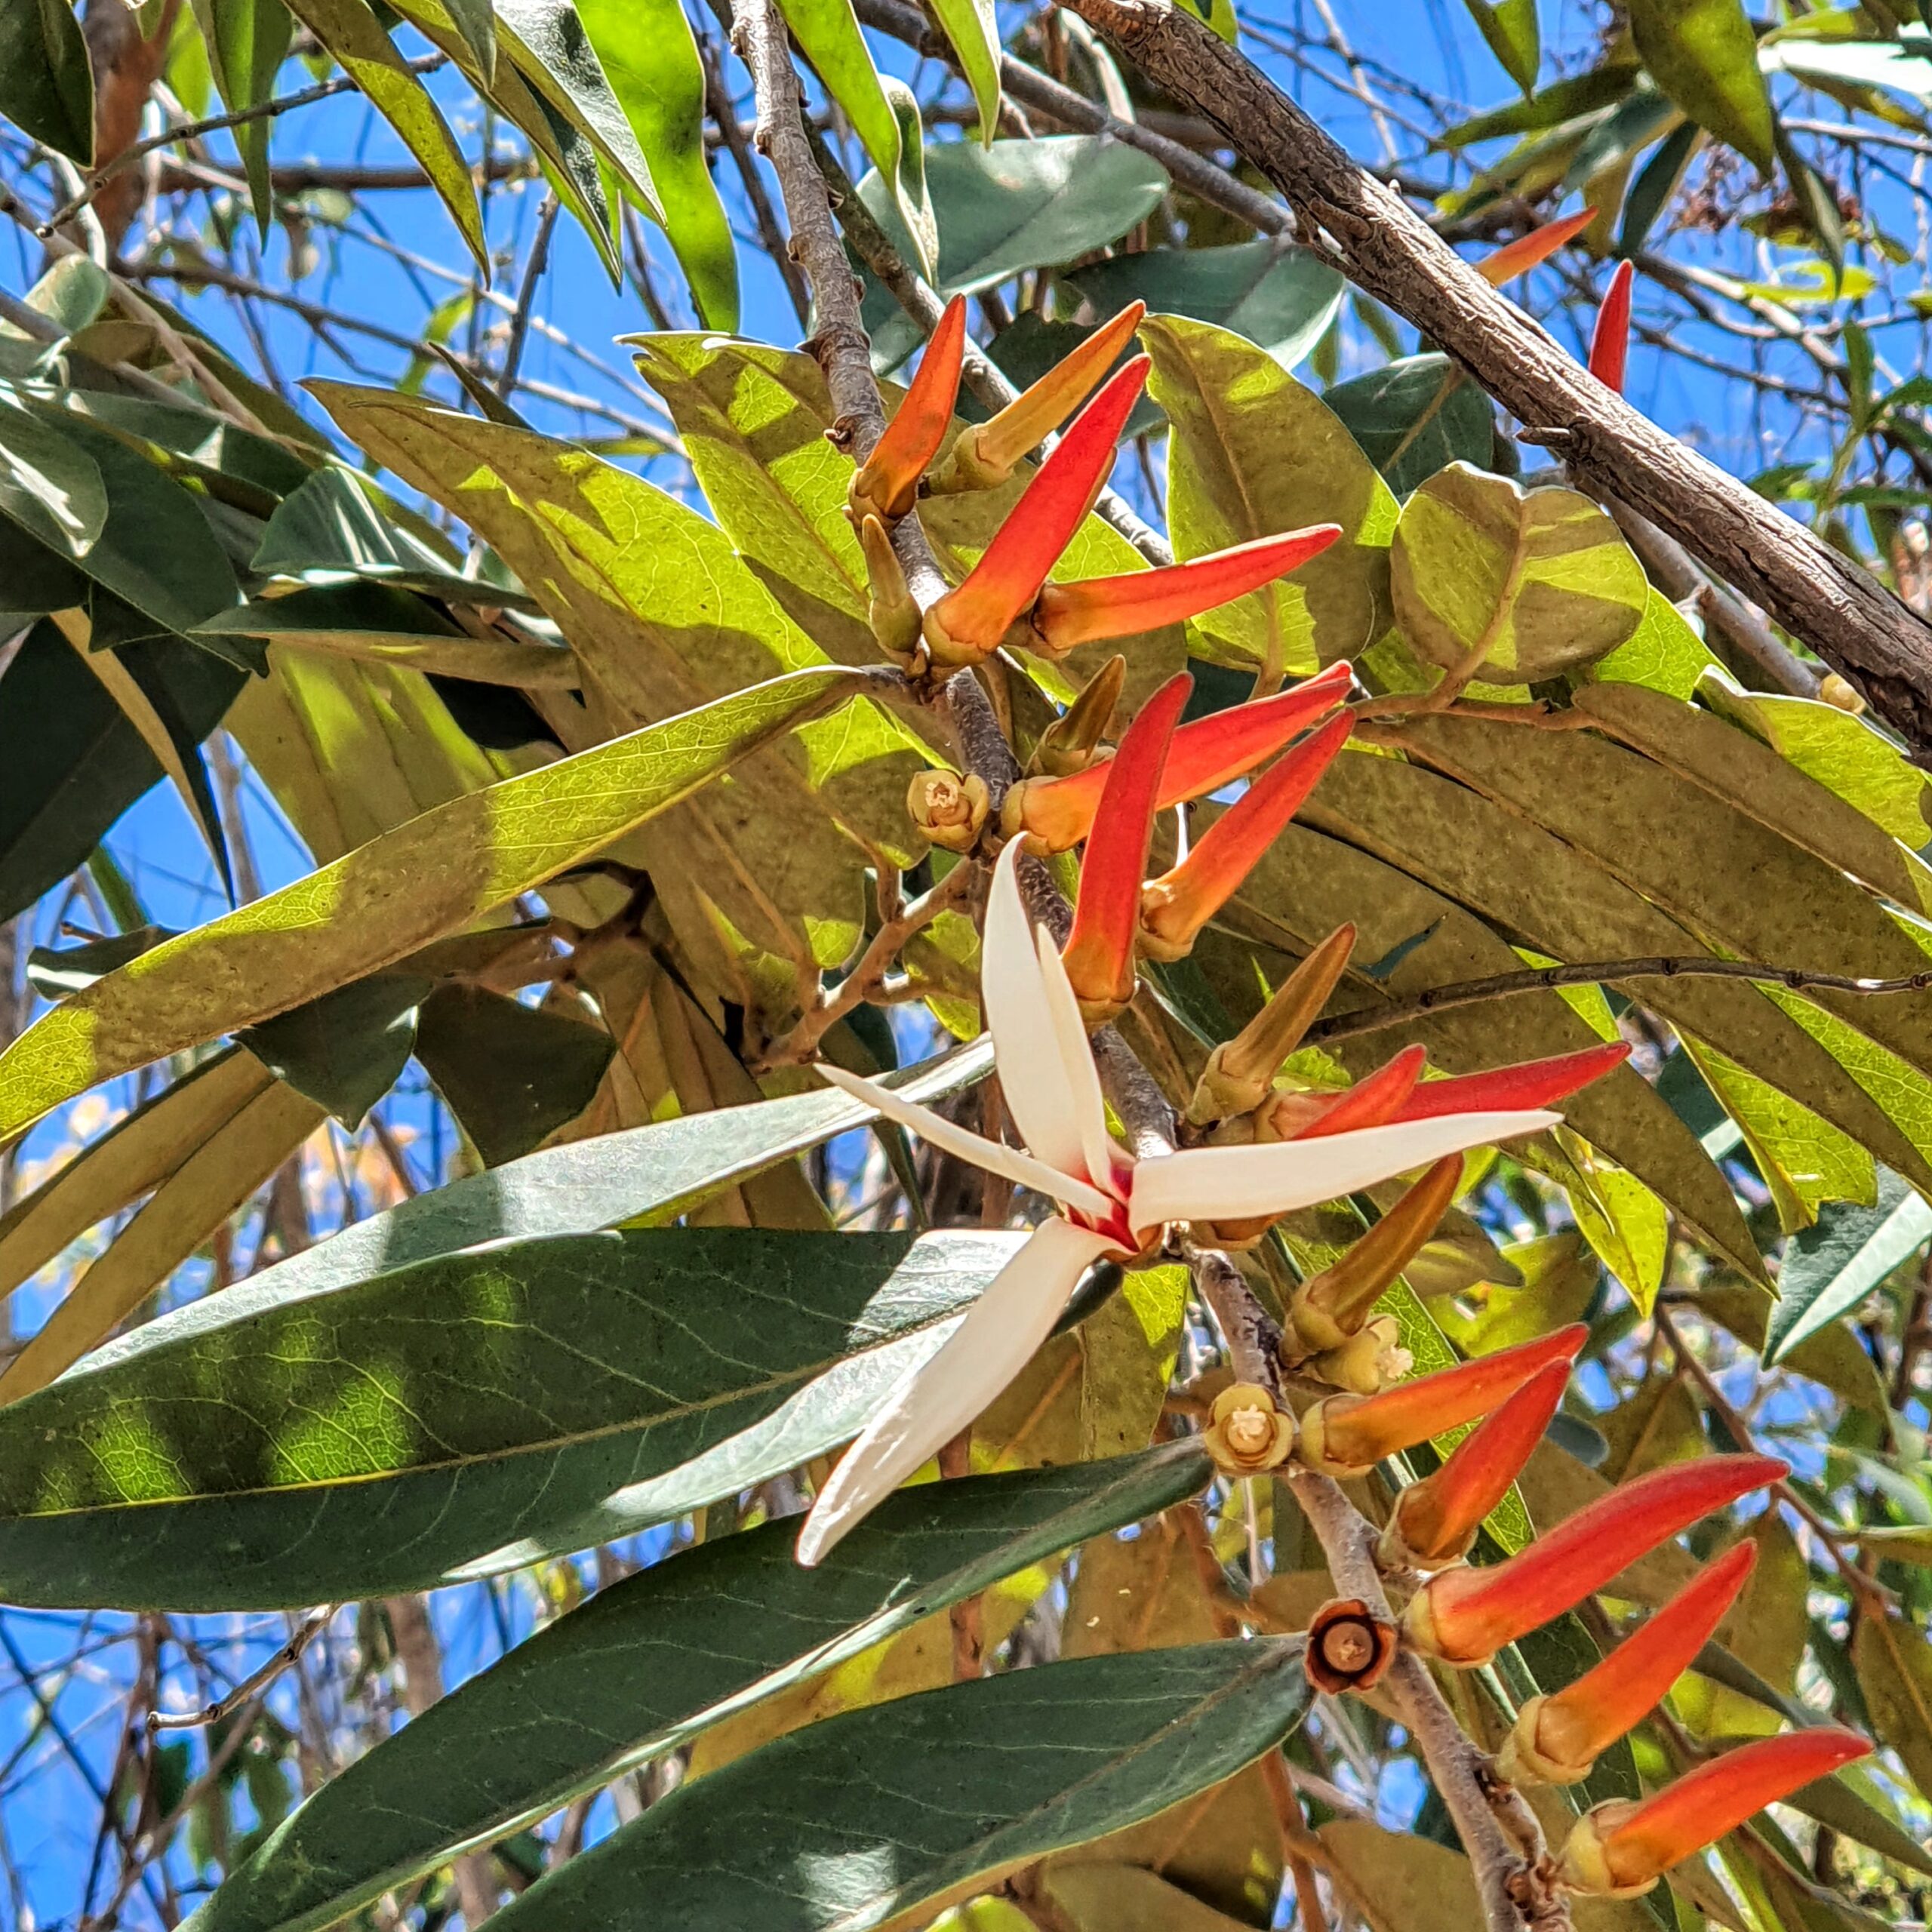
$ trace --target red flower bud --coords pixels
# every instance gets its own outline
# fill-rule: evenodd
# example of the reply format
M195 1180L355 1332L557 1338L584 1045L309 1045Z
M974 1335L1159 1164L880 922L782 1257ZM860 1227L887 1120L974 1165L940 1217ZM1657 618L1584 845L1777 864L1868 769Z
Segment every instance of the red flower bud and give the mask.
M1623 390L1629 337L1633 263L1626 259L1618 263L1595 322L1589 352L1588 368L1605 386L1620 395Z
M1540 1109L1570 1095L1622 1064L1630 1055L1629 1043L1618 1041L1565 1054L1471 1075L1421 1083L1414 1091L1398 1117L1404 1121L1466 1112Z

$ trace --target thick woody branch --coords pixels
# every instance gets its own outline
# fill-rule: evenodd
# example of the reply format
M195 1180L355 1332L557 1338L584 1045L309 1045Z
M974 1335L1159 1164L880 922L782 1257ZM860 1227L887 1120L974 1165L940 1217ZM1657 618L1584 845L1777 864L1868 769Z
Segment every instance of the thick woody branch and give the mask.
M1327 252L1355 283L1424 331L1592 490L1629 504L1724 580L1737 586L1857 686L1923 763L1932 764L1932 631L1873 578L1724 471L1664 432L1601 383L1450 249L1398 196L1358 165L1262 72L1186 11L1150 0L1069 0L1075 10L1155 82L1212 123L1281 190L1297 214L1301 239Z

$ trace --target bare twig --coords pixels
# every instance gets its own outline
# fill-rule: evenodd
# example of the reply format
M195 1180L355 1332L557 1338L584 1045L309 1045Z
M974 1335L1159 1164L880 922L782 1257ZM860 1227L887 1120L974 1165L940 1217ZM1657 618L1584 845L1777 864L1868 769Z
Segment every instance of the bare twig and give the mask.
M299 1660L309 1645L332 1619L338 1606L328 1605L312 1611L286 1641L261 1665L223 1697L197 1711L180 1714L150 1708L145 1718L149 1731L202 1727L220 1722L266 1689Z
M546 192L540 208L535 232L526 263L497 386L499 394L507 401L517 386L517 372L529 331L537 288L547 267L552 234L560 211L560 198L553 189Z

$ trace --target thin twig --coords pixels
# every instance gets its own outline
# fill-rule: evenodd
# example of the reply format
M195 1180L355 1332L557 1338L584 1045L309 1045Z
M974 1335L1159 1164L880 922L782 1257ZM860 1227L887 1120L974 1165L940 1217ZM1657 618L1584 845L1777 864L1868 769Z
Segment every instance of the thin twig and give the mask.
M217 1724L236 1711L298 1661L310 1643L330 1622L339 1606L328 1605L312 1611L288 1639L270 1657L223 1697L197 1711L179 1714L151 1708L146 1715L146 1727L150 1731L201 1727Z
M560 211L560 198L554 189L547 192L542 202L518 298L497 387L499 394L507 401L516 388L518 369L530 328L537 291L548 265L552 236Z

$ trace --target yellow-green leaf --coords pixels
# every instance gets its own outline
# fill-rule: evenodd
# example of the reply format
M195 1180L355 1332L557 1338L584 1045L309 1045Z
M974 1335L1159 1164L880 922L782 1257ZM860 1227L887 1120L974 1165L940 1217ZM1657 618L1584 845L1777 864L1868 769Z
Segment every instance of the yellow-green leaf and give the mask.
M1774 116L1759 64L1755 33L1740 0L1630 0L1627 13L1637 50L1657 85L1687 115L1752 161L1767 176L1773 171Z
M1932 1791L1932 1639L1912 1620L1898 1614L1867 1611L1860 1615L1852 1647L1852 1661L1878 1740L1897 1753L1922 1795Z
M960 68L971 86L980 118L980 139L989 146L997 131L1001 94L999 32L994 0L933 0L933 10L958 56Z

